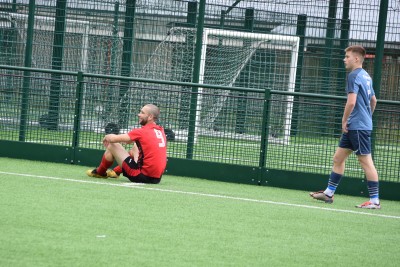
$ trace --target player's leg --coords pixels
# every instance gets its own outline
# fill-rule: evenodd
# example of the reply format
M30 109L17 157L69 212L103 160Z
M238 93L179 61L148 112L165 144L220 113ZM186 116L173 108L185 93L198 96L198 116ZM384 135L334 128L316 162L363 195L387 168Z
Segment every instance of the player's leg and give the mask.
M327 188L324 191L312 192L309 195L315 199L323 201L327 203L333 203L333 196L339 184L344 173L346 160L352 152L352 145L348 135L345 132L341 137L338 148L337 148L335 153L333 157L333 165L331 174L330 174Z
M340 182L345 170L345 163L347 159L352 152L353 151L347 148L339 147L338 147L334 155L333 160L333 164L332 171L329 178L328 185L325 191L324 192L327 196L332 197L334 194Z
M364 171L367 179L367 185L370 198L370 200L360 205L355 206L361 208L379 209L380 207L379 194L379 187L378 174L372 159L372 157L369 153L369 155L358 155L358 159L360 163L360 164Z
M138 166L139 151L136 144L133 144L132 148L128 153L121 145L117 144L110 144L108 148L113 155L118 164L118 165L115 169L121 173L131 181L134 182L144 182L140 180L135 180L136 177L140 177L141 172L139 164Z
M126 158L130 156L130 155L121 144L117 143L110 143L107 149L112 155L115 160L120 167L122 167L123 163Z
M378 174L373 161L371 154L367 155L359 155L358 158L359 162L365 173L367 180L370 181L378 182L379 178L378 179Z
M119 165L115 166L112 170L108 170L107 172L107 176L111 178L118 178L123 171L122 170L122 166ZM131 156L132 157L133 157L130 149L129 153Z
M123 172L122 170L122 166L117 165L117 166L112 169L107 171L107 176L111 178L118 178L121 173ZM132 148L129 152L129 155L137 162L139 156L139 152L136 144L134 143Z
M99 166L96 168L95 169L86 171L86 174L91 177L102 178L107 178L108 176L107 171L109 167L111 167L114 161L114 157L110 150L107 148L103 155L102 159Z
M346 160L352 151L346 148L338 147L334 155L333 160L333 164L332 171L329 177L328 184L327 188L324 191L312 192L309 195L315 199L323 201L327 203L333 203L333 196L339 184L344 173Z
M333 157L333 163L332 172L334 172L340 175L343 175L345 170L345 163L347 159L352 152L353 151L347 148L338 147Z
M339 145L333 157L333 164L332 171L330 175L327 188L323 192L327 197L332 198L338 186L345 171L345 164L347 159L354 149L351 139L351 133L343 133L340 140Z
M357 131L357 140L359 144L359 148L356 153L359 162L361 166L364 171L367 181L367 185L370 198L370 200L360 205L355 206L361 208L378 209L380 208L379 193L379 181L378 174L373 161L371 153L371 141L370 137L371 135L371 131Z
M139 183L145 183L156 184L160 183L161 178L156 178L147 176L142 173L141 172L140 166L138 164L139 154L139 150L136 144L134 143L131 150L130 151L123 154L121 151L122 158L121 156L118 160L117 155L113 154L119 164L118 168L119 167L121 168L121 172L132 182ZM121 164L120 165L119 160L123 160ZM115 170L117 167L113 169Z

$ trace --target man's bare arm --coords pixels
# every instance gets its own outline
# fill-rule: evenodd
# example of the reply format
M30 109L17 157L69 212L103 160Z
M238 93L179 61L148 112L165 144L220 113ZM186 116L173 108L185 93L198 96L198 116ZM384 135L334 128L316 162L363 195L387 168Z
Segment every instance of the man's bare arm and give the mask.
M347 128L347 121L349 117L355 106L357 98L357 94L353 93L349 93L347 97L347 101L345 107L342 119L342 131L346 133L348 131Z
M377 99L375 95L373 96L372 97L370 103L371 111L373 114L377 103Z
M122 134L118 135L114 134L107 134L103 139L103 143L106 148L110 143L131 143L131 140L128 134Z

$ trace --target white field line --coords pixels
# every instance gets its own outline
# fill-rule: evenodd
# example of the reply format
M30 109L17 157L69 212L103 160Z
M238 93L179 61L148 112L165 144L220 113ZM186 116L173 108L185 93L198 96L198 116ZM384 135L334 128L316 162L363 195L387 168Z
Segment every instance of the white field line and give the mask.
M298 204L289 203L264 200L247 198L230 196L223 195L217 194L211 194L195 192L175 190L160 188L148 187L152 185L129 183L119 183L121 184L102 182L98 181L84 180L80 180L48 176L43 176L27 174L7 172L0 171L0 174L20 176L47 179L65 181L80 183L95 184L111 186L122 187L128 187L137 189L141 189L153 191L166 192L170 193L190 195L208 197L213 198L226 199L249 202L270 204L302 208L311 209L323 210L328 211L370 216L377 217L397 219L400 219L400 216L370 213L366 212L349 210L338 209L321 207Z

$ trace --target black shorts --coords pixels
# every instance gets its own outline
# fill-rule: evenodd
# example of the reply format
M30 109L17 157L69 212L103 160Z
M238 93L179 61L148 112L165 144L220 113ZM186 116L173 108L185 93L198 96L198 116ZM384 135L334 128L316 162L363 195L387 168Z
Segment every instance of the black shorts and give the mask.
M349 130L348 133L343 133L340 140L339 145L339 147L349 149L355 152L356 155L366 155L371 154L371 132L373 131L365 130Z
M147 176L142 173L140 168L138 164L134 160L132 157L128 156L124 161L122 165L122 171L124 176L128 178L131 182L140 183L158 184L161 180L161 178L156 178Z

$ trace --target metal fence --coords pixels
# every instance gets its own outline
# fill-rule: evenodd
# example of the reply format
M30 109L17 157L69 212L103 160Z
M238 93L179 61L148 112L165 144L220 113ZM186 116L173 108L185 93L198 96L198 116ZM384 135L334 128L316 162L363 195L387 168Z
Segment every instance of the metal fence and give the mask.
M265 170L287 171L292 174L325 176L330 172L332 156L337 145L345 99L344 87L346 76L343 64L344 50L348 45L361 44L368 50L364 67L373 77L375 90L379 100L375 115L374 157L382 181L400 183L400 6L397 0L375 0L285 1L225 1L221 0L199 1L148 0L104 1L63 0L51 1L8 0L0 4L0 140L4 141L98 150L102 149L98 139L107 132L123 132L137 126L136 113L144 103L153 102L162 108L161 122L168 131L169 138L168 155L170 159L186 159L196 162L226 164L263 170L252 179L260 181L269 177ZM346 176L363 179L363 173L355 158L349 160Z
M176 94L183 94L176 88L197 87L201 85L196 84L129 78L118 76L105 76L97 74L65 72L46 70L35 70L18 67L0 66L9 71L12 82L24 84L24 71L30 70L29 84L31 89L27 95L23 92L15 91L2 100L1 110L0 139L4 141L21 141L27 143L46 144L70 147L74 149L102 149L101 140L104 133L104 114L101 107L115 106L114 111L118 110L118 105L110 98L97 107L98 101L86 92L86 87L101 88L101 84L128 81L132 84L130 89L139 95L147 94L151 91L164 92L163 101L157 103L162 111L161 121L167 129L172 129L175 135L169 136L168 157L243 166L289 171L295 173L310 173L324 175L329 172L331 165L331 158L337 145L341 123L334 112L325 112L325 110L342 109L345 102L345 97L326 96L318 94L287 92L206 85L201 86L210 89L230 92L224 96L229 98L214 129L210 129L202 125L195 126L196 120L188 121L195 129L190 140L190 133L179 133L180 107ZM382 181L399 182L400 158L400 115L399 102L382 100L374 115L377 126L375 131L374 148L375 161L380 173ZM47 111L44 104L48 99L47 94L35 89L47 81L46 75L37 75L43 72L49 74L59 73L64 88L68 88L68 94L62 95L62 101L70 104L63 106L61 113L65 122L56 129L42 117ZM281 126L277 116L286 117L286 110L282 109L274 110L274 107L282 107L282 102L289 102L303 114L290 121L291 131L286 133L286 138L281 138L274 129ZM245 100L259 108L246 112L246 132L239 132L235 129L238 113L238 102ZM136 115L141 106L138 101L136 105L130 105L127 117L128 126L118 131L125 132L132 128L138 127ZM354 157L347 165L346 177L363 178L363 173ZM23 108L24 97L29 99L29 105ZM205 97L217 97L218 95L200 93ZM289 100L281 95L292 95L294 100ZM26 113L23 119L16 118L15 114L20 115ZM190 98L199 93L188 92ZM152 98L148 96L148 101L154 102ZM196 113L198 107L194 105Z

